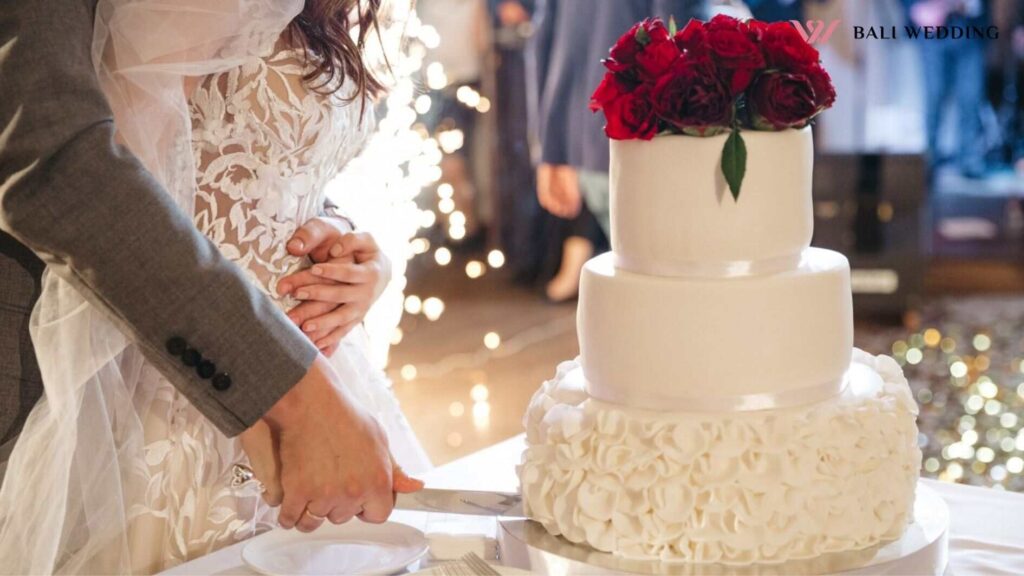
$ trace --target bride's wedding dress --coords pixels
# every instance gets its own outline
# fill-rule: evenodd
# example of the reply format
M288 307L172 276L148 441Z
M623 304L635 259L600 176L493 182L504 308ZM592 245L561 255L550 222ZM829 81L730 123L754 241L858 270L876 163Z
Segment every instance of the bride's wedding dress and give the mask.
M303 55L292 49L282 49L227 72L207 77L190 98L194 154L198 171L194 222L217 246L223 254L247 271L252 280L285 311L298 302L276 296L279 278L310 266L310 260L289 255L284 246L301 223L321 213L326 184L360 150L372 130L372 108L315 93L305 87ZM155 398L145 419L146 432L145 461L137 463L135 481L145 484L145 499L130 508L133 557L150 559L138 566L168 566L253 534L273 514L258 497L241 495L230 487L232 465L246 460L237 440L226 438L173 387L152 369L143 385L152 387ZM368 362L366 332L359 326L343 339L331 362L352 395L373 412L385 428L395 459L410 472L430 466L399 408L385 376Z
M124 337L112 330L95 332L88 367L72 365L86 353L67 351L68 373L80 368L85 384L75 384L76 410L65 411L48 384L48 402L31 417L7 471L0 512L0 556L30 555L0 569L86 573L119 572L153 573L208 553L272 526L276 515L254 491L231 487L233 465L247 462L238 440L225 436L128 343L115 343ZM300 224L321 212L326 184L364 145L373 129L372 105L343 99L354 89L348 82L332 97L307 89L303 54L278 42L273 48L243 60L239 66L205 76L189 98L191 161L179 165L194 174L194 222L198 228L284 311L298 303L276 295L278 279L310 265L308 259L290 256L284 246ZM426 469L430 463L401 412L384 374L368 362L366 334L360 326L343 339L331 362L354 397L375 414L387 432L394 457L409 472ZM33 528L19 545L15 522L23 521L35 504L20 499L61 500L60 505L39 506L40 515L32 520L59 525ZM36 339L45 340L47 318L78 314L63 307L38 311ZM69 447L45 437L64 432L80 444ZM84 438L102 438L110 450L80 446ZM71 301L70 289L51 276L46 282ZM62 414L82 421L62 422ZM52 543L32 542L50 536Z

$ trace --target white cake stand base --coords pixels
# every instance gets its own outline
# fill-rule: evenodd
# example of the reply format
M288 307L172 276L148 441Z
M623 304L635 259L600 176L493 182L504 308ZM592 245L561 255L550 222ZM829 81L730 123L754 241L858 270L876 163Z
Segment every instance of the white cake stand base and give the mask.
M502 562L507 565L528 568L531 572L552 576L635 573L640 574L693 575L720 575L881 574L922 575L936 576L944 574L948 562L947 549L949 513L946 503L931 489L918 483L913 522L899 540L858 551L825 555L821 557L778 564L760 564L744 566L713 564L697 564L629 559L598 551L584 545L573 544L562 538L550 535L541 525L528 520L502 520L499 541Z

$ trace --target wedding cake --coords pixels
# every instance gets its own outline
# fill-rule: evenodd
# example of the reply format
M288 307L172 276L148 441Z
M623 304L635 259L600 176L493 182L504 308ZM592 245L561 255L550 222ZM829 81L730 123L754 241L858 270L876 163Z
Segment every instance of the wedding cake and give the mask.
M734 131L706 137L662 134L652 139L612 139L611 148L612 252L594 258L583 268L578 309L579 359L563 363L532 399L525 417L528 446L518 471L527 515L556 536L628 557L729 564L774 563L860 549L900 538L911 519L921 458L917 442L916 405L898 363L854 349L850 268L844 255L810 246L813 223L811 188L813 157L811 127L786 128L775 131L744 131L745 170L738 199L724 174L723 149Z

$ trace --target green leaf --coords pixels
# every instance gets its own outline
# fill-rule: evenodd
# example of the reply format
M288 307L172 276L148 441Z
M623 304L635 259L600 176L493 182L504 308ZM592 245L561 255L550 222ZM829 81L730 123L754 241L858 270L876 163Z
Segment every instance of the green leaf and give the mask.
M642 24L637 29L635 36L636 41L642 46L646 46L650 41L650 36Z
M734 129L726 141L723 150L721 165L722 172L735 202L738 201L741 185L745 175L747 156L745 143L738 129Z
M670 15L668 24L668 28L670 36L675 36L678 30L677 25L676 18L675 20L674 15Z

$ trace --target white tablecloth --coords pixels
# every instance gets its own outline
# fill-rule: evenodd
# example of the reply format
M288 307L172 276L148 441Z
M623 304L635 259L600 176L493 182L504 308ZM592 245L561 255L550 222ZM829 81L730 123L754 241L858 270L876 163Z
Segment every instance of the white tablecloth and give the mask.
M939 493L949 506L951 517L949 574L956 576L979 575L1024 575L1024 495L989 489L926 480L927 485ZM424 477L429 487L505 491L516 491L518 483L514 470L524 446L522 436L518 436L435 469ZM459 531L476 532L494 537L495 525L492 519L457 517L446 515L397 511L392 519L429 531L438 532L450 526ZM241 558L241 550L245 543L240 543L165 572L166 575L255 574L245 568Z

